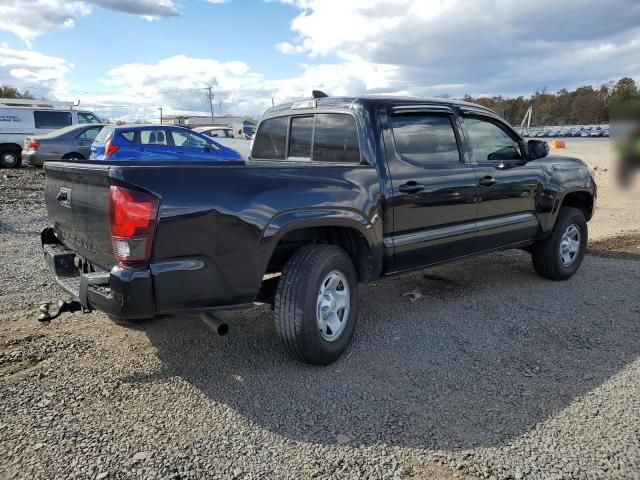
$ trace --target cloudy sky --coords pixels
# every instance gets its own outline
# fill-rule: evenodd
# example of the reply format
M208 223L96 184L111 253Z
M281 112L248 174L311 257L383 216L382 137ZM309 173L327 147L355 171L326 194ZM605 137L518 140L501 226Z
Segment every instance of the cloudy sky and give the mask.
M309 96L311 89L322 89L332 95L382 93L458 97L467 94L527 95L543 86L551 90L603 83L628 75L640 81L640 2L633 0L266 0L0 0L0 83L26 88L39 97L76 100L107 117L156 119L160 105L166 113L209 110L204 87L213 85L216 112L258 114L274 102Z

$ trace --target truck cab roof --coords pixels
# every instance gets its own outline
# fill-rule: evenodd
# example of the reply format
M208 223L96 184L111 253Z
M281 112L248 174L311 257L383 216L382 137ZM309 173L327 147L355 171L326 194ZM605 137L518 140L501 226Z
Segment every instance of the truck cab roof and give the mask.
M368 107L375 105L386 103L405 104L423 104L449 106L467 107L477 110L483 110L496 116L494 111L480 105L459 100L440 98L381 95L366 95L362 96L351 96L327 97L303 99L285 103L267 109L264 114L264 117L273 116L277 116L287 111L303 110L318 108L345 109L351 109L356 105L360 105Z

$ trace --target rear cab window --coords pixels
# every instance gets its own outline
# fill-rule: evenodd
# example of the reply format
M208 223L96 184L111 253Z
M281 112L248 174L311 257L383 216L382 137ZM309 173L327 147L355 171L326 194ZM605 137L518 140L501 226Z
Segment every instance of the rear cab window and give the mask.
M347 113L318 113L316 114L305 114L277 117L265 120L260 125L257 132L251 157L258 160L275 160L321 162L332 163L359 163L361 159L356 121L352 115Z

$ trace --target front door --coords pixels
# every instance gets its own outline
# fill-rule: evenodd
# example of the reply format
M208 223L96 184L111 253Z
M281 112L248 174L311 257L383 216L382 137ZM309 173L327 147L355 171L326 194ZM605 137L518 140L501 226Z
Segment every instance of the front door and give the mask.
M543 172L538 162L527 162L523 143L515 133L499 119L480 114L463 114L463 125L478 180L477 252L513 245L533 239L538 232L539 222L536 213L536 200L542 191L543 185Z
M476 198L477 183L473 168L460 153L460 144L453 112L441 107L410 109L398 107L390 109L382 120L385 125L385 147L392 188L390 203L393 214L394 234L384 243L395 250L395 270L400 271L432 264L471 254L475 245L475 223L477 212Z
M218 149L212 142L208 142L203 136L196 135L190 132L182 130L171 130L174 146L174 151L178 159L182 159L186 161L209 161L218 159Z

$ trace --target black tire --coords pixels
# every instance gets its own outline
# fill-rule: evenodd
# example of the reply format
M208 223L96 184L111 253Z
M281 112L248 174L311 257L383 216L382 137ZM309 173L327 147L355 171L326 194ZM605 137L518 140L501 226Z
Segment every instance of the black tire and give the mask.
M81 161L85 160L84 156L80 154L72 153L70 154L66 154L63 158L63 160L74 161Z
M570 207L561 207L552 232L550 236L544 240L533 245L532 254L532 258L535 271L541 276L545 278L558 281L570 278L578 269L584 257L587 245L588 237L588 230L586 221L583 213L578 209ZM561 244L563 236L571 226L575 226L579 231L579 247L574 257L569 264L563 263L561 252Z
M22 160L21 151L14 148L4 148L0 150L0 166L6 168L17 168L21 166Z
M351 259L342 248L331 245L307 245L296 251L286 264L279 282L275 298L275 321L276 331L288 352L295 358L306 363L316 365L329 365L338 359L348 347L354 333L358 312L358 277ZM322 332L319 326L319 302L321 289L326 286L324 280L338 272L337 278L346 278L346 287L341 279L336 289L348 290L348 310L342 310L343 317L340 321L340 331L334 333L328 329ZM336 335L330 340L325 339L329 335Z

